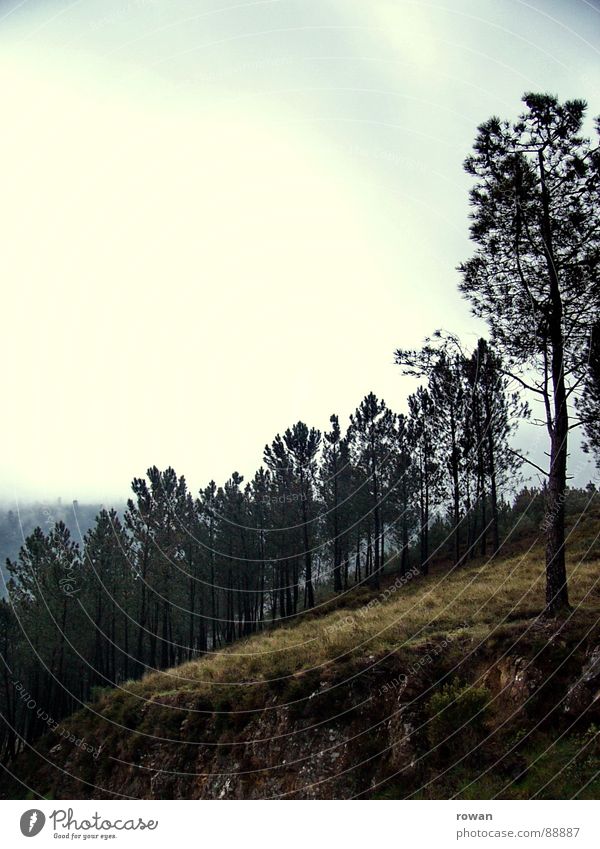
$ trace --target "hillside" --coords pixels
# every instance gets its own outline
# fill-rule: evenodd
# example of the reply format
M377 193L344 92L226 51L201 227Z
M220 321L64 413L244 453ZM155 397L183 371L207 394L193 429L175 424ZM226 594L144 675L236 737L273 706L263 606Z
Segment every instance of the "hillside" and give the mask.
M301 616L296 623L259 634L205 658L97 694L96 700L20 755L8 766L32 793L49 798L307 798L450 798L542 798L597 797L600 789L598 770L600 707L600 553L598 517L582 516L569 531L569 569L572 612L565 620L540 621L544 590L542 549L536 540L506 544L503 555L449 572L441 563L427 577L388 575L379 591L355 590L335 604ZM2 796L24 797L22 785L4 782Z

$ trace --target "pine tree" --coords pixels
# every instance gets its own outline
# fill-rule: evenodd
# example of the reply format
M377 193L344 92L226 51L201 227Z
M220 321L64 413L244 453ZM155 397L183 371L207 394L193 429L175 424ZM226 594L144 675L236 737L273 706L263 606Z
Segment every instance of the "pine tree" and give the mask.
M379 586L380 576L384 560L383 544L384 532L382 517L382 505L389 494L385 489L383 477L390 464L390 455L394 437L395 417L384 401L379 399L371 392L366 396L351 417L348 432L353 463L361 475L360 487L368 494L369 507L365 517L367 530L367 557L366 570L373 586Z
M586 340L600 317L600 288L597 283L600 266L600 226L599 221L600 151L580 136L586 105L581 99L559 103L556 97L545 94L525 94L526 110L514 125L495 117L480 125L472 154L465 162L466 171L477 180L471 192L472 216L471 237L477 246L474 256L459 267L462 274L461 292L468 298L476 315L489 321L492 343L504 359L508 372L542 402L544 424L550 436L550 466L548 474L546 521L546 614L553 615L568 607L564 519L570 404L586 376Z
M430 552L429 548L430 510L437 491L439 480L439 466L436 460L435 449L435 427L433 403L428 390L420 386L415 393L408 398L409 418L407 429L407 438L413 453L418 491L420 554L420 569L423 575L428 573Z
M280 618L288 617L296 614L298 607L299 583L299 557L301 549L299 514L297 509L299 500L298 483L295 476L292 458L282 437L277 434L270 445L266 445L264 451L264 461L271 474L272 492L270 497L274 552L275 573L273 577L273 591L279 598L278 604ZM292 511L292 504L296 509Z
M312 529L315 522L314 493L317 463L316 459L321 443L321 432L299 421L291 429L287 429L284 435L284 443L291 460L290 468L295 480L294 490L298 495L302 533L302 545L305 569L304 576L304 608L314 608L314 595L312 541L314 534Z
M517 421L529 417L529 408L526 402L520 401L518 393L509 391L509 380L504 371L501 360L485 339L480 338L476 348L464 364L467 387L469 419L475 435L474 452L476 457L477 499L481 514L481 527L479 546L481 555L487 554L487 529L492 528L492 553L497 552L500 546L499 533L499 492L512 478L522 464L521 458L510 448L509 439L516 429ZM489 502L491 515L488 521L487 508Z
M418 478L412 452L410 420L404 415L399 414L396 420L395 442L393 452L393 504L395 509L394 536L400 547L400 559L399 570L402 577L409 572L410 542L411 531L415 523L414 510L414 501L418 492Z
M116 511L102 509L98 515L95 524L84 537L84 554L82 559L83 593L81 601L93 630L93 639L90 653L94 682L102 686L113 684L129 677L129 663L130 607L134 597L134 586L133 573L130 564L129 540Z
M330 416L331 430L324 434L324 445L320 468L320 492L324 514L323 526L326 540L331 543L333 558L333 586L335 592L341 592L347 584L348 562L348 531L350 523L352 490L352 470L348 442L342 435L338 415Z
M587 365L582 395L578 405L579 411L584 428L585 439L584 444L584 450L595 455L597 464L600 468L600 322L591 329L587 349Z

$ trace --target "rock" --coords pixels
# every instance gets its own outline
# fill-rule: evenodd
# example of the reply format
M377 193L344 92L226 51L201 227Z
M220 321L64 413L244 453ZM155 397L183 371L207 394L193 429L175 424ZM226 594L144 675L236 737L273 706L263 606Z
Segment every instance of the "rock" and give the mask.
M592 700L592 695L588 687L583 682L576 682L569 690L564 700L563 707L563 711L570 716L577 716L583 713L589 706Z
M395 770L402 770L404 774L408 773L414 770L417 758L414 737L415 730L418 726L418 722L411 705L404 704L399 706L397 713L389 721L388 725L390 745L390 765Z
M390 747L390 765L393 770L402 770L402 774L406 775L414 771L417 759L415 732L419 725L419 719L413 703L404 701L414 689L414 683L405 675L399 686L396 702L397 706L387 724Z
M499 661L491 672L486 676L485 683L490 685L495 678L495 683L502 694L516 704L524 704L535 692L543 681L543 672L538 668L534 667L530 661L520 656L504 658Z
M585 712L589 713L590 707L595 704L600 708L600 645L589 650L579 678L569 689L564 701L563 710L568 716L579 716Z
M588 653L588 659L584 665L582 672L581 681L589 685L597 683L600 684L600 646L597 646Z

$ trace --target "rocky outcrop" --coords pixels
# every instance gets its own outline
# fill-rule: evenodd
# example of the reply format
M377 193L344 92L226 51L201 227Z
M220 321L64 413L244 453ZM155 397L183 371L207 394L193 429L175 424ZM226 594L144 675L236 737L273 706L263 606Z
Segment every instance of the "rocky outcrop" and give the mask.
M568 716L576 717L586 713L590 718L597 718L600 714L600 645L596 645L588 650L579 678L570 686L564 704L564 711Z
M528 658L518 655L501 658L486 674L484 680L489 687L500 694L502 698L516 706L524 705L539 688L543 682L544 676L543 670Z
M446 643L448 650L437 654L425 645L408 656L367 657L350 671L332 670L327 680L314 673L298 673L291 691L265 691L264 701L253 711L222 710L191 692L173 693L150 702L121 705L127 717L136 716L137 726L132 731L82 712L66 723L99 754L95 755L50 736L37 742L41 758L32 754L20 756L11 767L18 776L54 798L107 797L231 799L298 798L349 798L373 793L392 779L397 796L410 795L439 771L444 772L438 760L428 755L430 697L451 680L487 688L490 706L480 733L483 757L491 764L512 747L515 731L535 726L539 716L557 725L571 723L581 716L591 718L600 706L600 644L594 641L576 655L566 641L550 640L542 653L521 645L519 653L495 645L495 658L486 644L476 644L469 636ZM528 768L523 755L515 753L499 765L508 780L519 781ZM102 709L108 718L116 703L110 696ZM547 695L549 684L558 709L551 712Z

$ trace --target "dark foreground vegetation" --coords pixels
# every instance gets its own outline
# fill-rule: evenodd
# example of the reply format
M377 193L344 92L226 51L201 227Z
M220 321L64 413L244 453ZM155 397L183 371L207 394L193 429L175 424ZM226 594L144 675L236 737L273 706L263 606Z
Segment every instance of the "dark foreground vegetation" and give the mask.
M96 692L94 700L9 761L8 768L17 778L1 782L3 796L60 798L348 798L356 796L383 798L597 798L600 789L598 771L600 712L600 589L598 577L600 512L597 498L580 512L585 494L576 494L577 513L567 519L572 610L565 619L539 619L544 603L544 553L537 534L530 534L534 515L523 515L521 531L497 559L477 558L464 567L449 569L447 563L433 563L428 576L416 572L403 582L397 574L383 576L379 590L366 587L341 596L330 610L322 606L301 618L252 636L207 657Z

